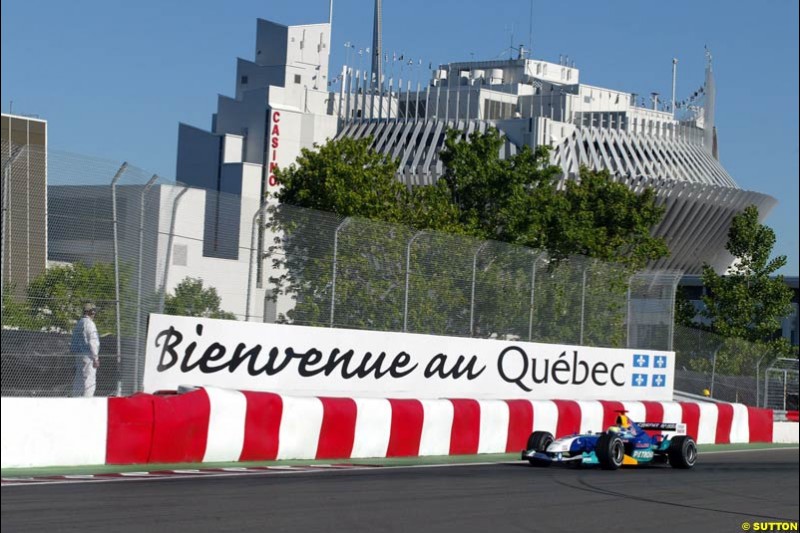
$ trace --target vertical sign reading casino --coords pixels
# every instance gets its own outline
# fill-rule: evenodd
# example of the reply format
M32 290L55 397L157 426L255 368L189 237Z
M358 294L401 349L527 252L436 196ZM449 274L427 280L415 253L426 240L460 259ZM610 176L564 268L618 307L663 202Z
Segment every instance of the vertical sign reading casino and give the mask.
M280 119L281 115L280 111L273 111L271 115L270 141L269 148L269 159L268 186L273 187L277 186L277 180L274 173L278 166L277 162L278 150L280 143Z

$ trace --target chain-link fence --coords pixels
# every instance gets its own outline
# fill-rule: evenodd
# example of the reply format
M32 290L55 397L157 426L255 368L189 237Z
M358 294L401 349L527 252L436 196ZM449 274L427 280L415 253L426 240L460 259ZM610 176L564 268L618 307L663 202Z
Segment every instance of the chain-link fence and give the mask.
M100 336L100 362L96 395L126 394L141 390L145 337L149 312L160 312L253 321L589 345L667 350L671 347L676 272L636 272L577 256L556 264L541 252L518 246L432 232L260 201L260 180L241 165L225 165L225 176L197 176L193 184L224 189L221 193L170 182L128 164L3 143L2 395L69 396L75 369L75 356L70 353L71 332L87 301L99 307L95 320Z
M481 241L468 237L414 229L399 225L331 214L280 204L267 209L270 222L266 268L278 274L267 280L274 298L290 298L295 305L277 316L278 321L296 324L460 336L514 339L597 346L669 349L672 336L672 312L679 273L671 271L631 272L623 267L577 256L555 263L542 252L495 241Z
M755 343L736 338L727 338L699 329L676 326L674 346L676 353L675 389L693 394L706 396L716 400L743 403L748 405L780 408L786 398L788 403L796 402L797 388L797 359L781 359L781 353L776 351L767 344ZM782 366L775 366L780 361L787 362Z
M780 358L770 364L764 373L764 407L786 411L798 411L799 382L798 359Z

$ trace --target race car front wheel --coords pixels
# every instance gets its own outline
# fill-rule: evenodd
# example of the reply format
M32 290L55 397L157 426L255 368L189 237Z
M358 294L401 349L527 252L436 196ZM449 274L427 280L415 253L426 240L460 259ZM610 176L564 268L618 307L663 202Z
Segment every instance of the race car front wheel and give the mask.
M606 433L599 437L596 446L595 452L601 468L608 470L616 470L622 465L625 453L623 441L617 436L612 434Z
M677 436L672 439L670 445L668 452L669 462L673 468L686 469L692 468L696 462L697 458L697 447L695 441L689 436Z
M551 433L543 431L535 431L529 437L526 448L529 452L531 450L539 452L545 452L548 446L555 440ZM529 458L529 462L532 466L543 467L550 466L552 461L535 458Z

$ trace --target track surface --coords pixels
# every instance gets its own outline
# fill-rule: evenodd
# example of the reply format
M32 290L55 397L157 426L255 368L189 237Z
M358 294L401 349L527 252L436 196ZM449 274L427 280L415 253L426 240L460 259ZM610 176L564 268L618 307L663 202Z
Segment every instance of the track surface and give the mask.
M491 531L742 531L742 522L798 521L798 449L702 454L694 471L680 471L669 468L625 469L616 472L559 468L535 469L525 463L411 468L383 468L276 475L257 475L55 485L6 486L2 488L2 531L123 531L329 531L333 532L428 531L486 532Z

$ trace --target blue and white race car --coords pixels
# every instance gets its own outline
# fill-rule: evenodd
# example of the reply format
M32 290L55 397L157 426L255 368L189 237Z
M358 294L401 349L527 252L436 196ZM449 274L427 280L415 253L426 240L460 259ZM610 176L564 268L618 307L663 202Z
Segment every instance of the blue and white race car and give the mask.
M633 423L622 410L618 416L615 424L602 433L576 434L555 439L550 432L534 431L528 439L526 448L522 453L522 460L528 460L532 466L545 467L554 464L599 465L602 469L615 470L624 465L661 464L669 463L673 468L690 469L695 465L698 453L695 440L686 434L686 424L664 423ZM649 434L644 430L655 430L663 433Z

